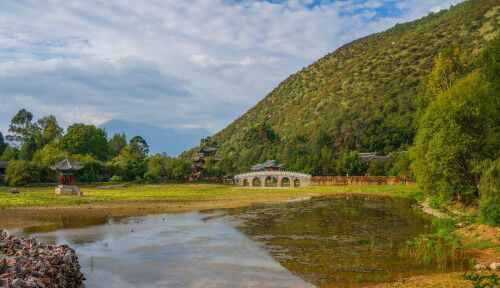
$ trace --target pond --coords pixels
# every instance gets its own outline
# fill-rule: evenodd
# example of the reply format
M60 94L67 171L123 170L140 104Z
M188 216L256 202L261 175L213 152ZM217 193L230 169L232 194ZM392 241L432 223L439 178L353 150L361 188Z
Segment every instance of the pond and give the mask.
M407 241L422 233L430 232L430 221L407 199L388 197L351 197L321 198L283 204L263 205L234 209L121 218L91 218L66 221L53 225L33 227L10 232L28 235L49 243L67 243L77 251L87 287L323 287L347 287L376 282L385 282L409 276L464 269L465 260L452 266L425 265L401 254L402 249Z

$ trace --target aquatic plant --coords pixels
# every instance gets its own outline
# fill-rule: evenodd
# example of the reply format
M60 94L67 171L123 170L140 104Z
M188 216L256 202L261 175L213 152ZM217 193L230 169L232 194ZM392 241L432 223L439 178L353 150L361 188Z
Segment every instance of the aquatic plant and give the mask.
M434 221L432 225L436 231L428 234L422 234L407 242L400 251L404 256L411 257L421 264L426 265L435 265L437 269L444 268L447 264L451 264L454 268L457 264L461 267L473 264L466 260L466 255L464 251L464 245L459 236L453 233L454 229L454 221L449 219L439 219Z
M466 272L461 276L465 279L471 281L474 286L474 288L498 287L499 283L499 277L495 273L487 274L482 274L474 272L468 273Z

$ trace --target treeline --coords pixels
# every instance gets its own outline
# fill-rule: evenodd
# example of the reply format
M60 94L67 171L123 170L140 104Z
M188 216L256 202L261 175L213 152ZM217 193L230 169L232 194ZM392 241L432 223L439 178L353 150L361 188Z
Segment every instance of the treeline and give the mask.
M351 151L343 149L336 149L331 134L323 130L317 129L309 136L294 137L290 139L281 139L276 133L271 126L264 122L256 125L241 133L241 137L230 148L219 151L218 155L229 161L233 162L231 174L247 172L252 165L271 159L276 159L286 164L286 169L317 175L354 176L360 175L393 176L400 176L411 177L409 156L407 151L408 145L403 146L387 155L381 154L377 156L387 156L387 160L376 160L367 162L360 157L358 151ZM217 145L215 139L212 145Z
M135 136L128 140L125 134L115 134L109 140L105 131L92 125L79 123L69 126L65 132L59 125L55 116L50 115L34 121L32 113L23 108L11 119L8 134L4 136L0 131L0 161L9 161L6 172L5 179L9 185L18 186L40 183L52 183L57 181L56 173L50 169L50 166L66 158L78 161L83 165L83 169L76 175L79 182L130 181L181 181L186 179L191 172L191 166L189 162L164 155L149 155L149 148L147 142L140 136Z

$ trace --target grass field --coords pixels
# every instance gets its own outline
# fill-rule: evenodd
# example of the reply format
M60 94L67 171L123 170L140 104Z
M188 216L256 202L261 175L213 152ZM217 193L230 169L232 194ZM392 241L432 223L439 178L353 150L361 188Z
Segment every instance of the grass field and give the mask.
M413 195L417 190L416 186L321 186L298 188L260 188L236 187L213 184L180 184L146 185L129 184L127 185L90 186L81 186L85 197L65 196L59 196L54 194L54 187L40 187L20 188L20 194L11 194L8 187L0 187L0 208L36 206L71 205L124 202L139 202L200 201L245 198L268 198L272 202L282 199L291 199L299 197L345 193L363 193L393 195Z

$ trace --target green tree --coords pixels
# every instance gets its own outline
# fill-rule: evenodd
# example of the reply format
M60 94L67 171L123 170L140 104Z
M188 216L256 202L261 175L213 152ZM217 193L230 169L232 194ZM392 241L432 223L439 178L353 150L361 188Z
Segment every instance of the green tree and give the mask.
M55 116L53 115L49 115L42 118L37 121L37 124L41 131L44 145L47 144L54 142L58 140L62 137L63 129L59 125Z
M486 159L498 156L500 144L499 126L500 120L500 107L497 94L493 93L489 84L482 78L480 73L476 71L457 82L448 90L440 95L430 104L419 121L414 145L411 150L412 167L418 183L424 190L446 199L455 199L467 202L473 199L477 194L478 182L480 178L476 169L477 165Z
M129 142L129 147L130 145L133 154L140 157L145 157L149 152L149 147L146 141L140 136L134 136Z
M34 163L29 161L21 160L15 160L10 162L6 170L5 180L9 183L10 186L16 186L14 187L24 186L28 184L35 183L40 183L40 176L39 167Z
M9 126L9 132L10 134L6 136L7 140L18 143L22 146L30 139L33 133L36 128L36 125L32 123L33 117L32 113L27 110L23 108L17 112L17 114L13 117Z
M147 171L147 163L145 158L141 156L136 155L132 150L130 146L128 146L121 150L119 155L112 160L110 164L113 175L122 176L123 180L128 181L141 180L144 175Z
M106 160L110 154L109 148L105 131L92 125L88 125L79 123L68 126L67 133L61 138L60 143L61 148L72 154L90 155L101 161Z
M376 160L369 163L367 171L369 175L374 176L387 176L388 174L388 170L387 163L384 161L380 160Z
M222 158L215 164L217 170L223 175L230 177L234 176L237 170L234 161L233 157L227 156L226 156Z
M187 179L188 175L192 172L190 163L182 159L178 158L169 158L166 165L167 171L169 178L170 179L179 181L183 181Z
M19 159L19 150L17 147L7 146L3 152L3 153L0 158L1 161L6 161L15 160Z
M166 165L167 160L168 162L168 158L166 155L162 154L156 154L149 157L148 156L147 165L147 173L148 177L145 176L145 178L149 178L149 180L167 180L168 172L167 174Z
M9 126L9 135L6 136L6 139L12 142L17 143L20 147L19 155L18 153L19 158L29 160L33 155L39 148L43 147L43 139L42 134L40 128L37 124L32 122L33 118L33 114L25 109L20 109L17 114L13 117Z
M66 158L70 158L70 154L67 151L60 149L56 142L46 145L35 153L32 160L33 161L47 167L55 164L65 159Z
M3 135L1 131L0 132L0 157L2 156L4 151L7 147L8 144L6 143Z
M127 145L126 135L123 133L117 133L113 135L113 136L109 141L109 143L113 152L113 155L116 156L122 151L122 149L126 147Z
M355 151L348 152L344 151L340 153L340 154L337 160L337 173L340 175L347 175L351 176L360 175L364 175L367 169L367 165L365 161L359 157L358 153Z
M500 225L500 158L491 163L489 169L484 172L481 178L480 187L480 208L482 217L485 222L494 225Z

